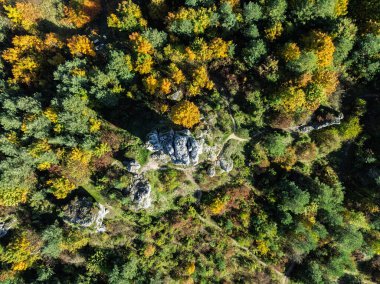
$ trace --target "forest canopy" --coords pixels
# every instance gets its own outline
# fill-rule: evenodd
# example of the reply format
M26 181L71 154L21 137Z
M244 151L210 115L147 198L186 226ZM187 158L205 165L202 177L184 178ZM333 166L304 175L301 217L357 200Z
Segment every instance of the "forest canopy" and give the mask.
M314 283L380 283L380 148L380 1L374 0L0 0L0 283Z

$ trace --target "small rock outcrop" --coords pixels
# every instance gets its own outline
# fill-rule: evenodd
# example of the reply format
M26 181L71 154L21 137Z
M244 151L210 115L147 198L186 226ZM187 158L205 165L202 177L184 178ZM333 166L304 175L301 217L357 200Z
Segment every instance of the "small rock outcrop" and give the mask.
M151 151L156 152L162 152L170 157L171 161L175 164L182 165L187 165L194 164L198 163L199 155L201 154L202 150L201 144L192 136L189 130L175 131L171 129L167 131L161 131L155 130L148 134L147 148Z
M315 130L319 130L333 125L339 125L344 117L345 116L341 113L337 116L332 118L321 123L315 123L298 127L296 130L297 132L304 133L308 133Z
M64 208L64 216L63 218L66 222L83 227L90 227L95 221L95 216L93 208L93 203L89 200L85 198L81 198L79 199L77 198L73 200L72 199L71 203Z
M4 237L8 232L10 228L5 222L0 222L0 238Z
M167 97L169 99L174 101L178 101L182 100L183 96L183 94L181 90L179 90L175 92Z
M210 177L214 177L216 174L216 169L214 165L210 165L207 169L207 175Z
M94 225L96 232L103 232L106 230L103 224L104 217L110 212L103 204L98 204L98 208L95 208L93 202L86 198L79 198L81 199L75 198L70 204L66 206L64 210L64 214L65 214L63 218L65 222L82 227L90 227Z
M17 223L16 218L14 215L9 215L11 216L7 216L4 218L0 219L0 238L5 237L3 236L7 235L8 231L12 229L16 224Z
M128 171L128 172L136 174L141 167L141 165L135 160L128 160L123 163L125 164Z
M228 173L229 172L233 169L233 160L224 158L225 157L221 157L218 161L220 168L224 171Z
M95 227L97 232L105 232L106 230L105 225L104 227L103 221L105 217L109 212L109 210L103 205L99 203L98 205L99 207L98 213L95 220Z
M144 178L140 176L139 176L134 179L134 180L132 184L127 190L127 191L130 196L132 201L135 205L137 210L138 209L146 209L150 207L152 202L151 197L151 187L148 181Z
M5 225L5 223L0 223L0 238L4 237L7 233L8 231L8 229Z

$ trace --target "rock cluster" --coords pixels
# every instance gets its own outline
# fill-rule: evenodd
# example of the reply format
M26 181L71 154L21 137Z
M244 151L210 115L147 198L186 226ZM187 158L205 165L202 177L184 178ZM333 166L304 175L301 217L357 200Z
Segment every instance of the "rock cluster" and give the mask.
M4 218L0 219L0 238L4 237L9 231L10 230L17 224L16 217L13 215L9 215Z
M172 162L179 165L187 165L194 164L198 163L199 156L202 151L202 147L200 143L192 136L189 130L175 131L171 129L167 131L161 131L155 130L148 134L147 148L151 151L156 152L162 152L170 157Z
M9 228L3 221L1 224L0 222L0 238L4 237L8 232Z
M128 187L127 191L130 196L132 201L135 205L137 210L138 209L146 209L150 207L152 202L151 197L151 187L148 181L144 178L140 176L135 176L135 178L133 181L132 185Z
M178 91L177 91L167 97L169 99L175 101L179 101L183 98L183 94L181 90L180 90Z
M133 173L134 173L134 174L138 172L138 171L141 167L141 166L137 161L133 160L128 160L124 162L124 163L126 167L128 172Z
M233 160L231 159L227 159L223 157L221 157L218 161L218 163L221 169L226 172L228 173L229 172L233 169Z
M95 216L93 208L93 203L89 200L85 198L79 198L81 199L75 198L77 199L72 200L69 205L66 206L64 210L64 216L63 218L66 222L83 227L90 227L95 221Z
M210 165L207 169L207 175L211 177L214 177L216 174L216 169L214 165Z
M64 221L71 224L77 225L81 227L89 227L94 225L96 232L104 232L105 228L103 224L104 217L109 213L109 210L105 208L102 204L98 204L98 209L94 208L93 202L86 198L79 198L81 199L75 198L77 199L72 200L70 204L64 209Z
M339 125L344 117L342 113L341 113L336 117L335 117L332 119L319 124L315 124L309 125L300 126L297 130L298 132L303 133L308 133L312 131L322 129L326 127L328 127L332 125Z
M103 221L105 217L109 212L109 210L103 205L99 203L98 205L99 207L98 213L95 220L95 227L97 232L105 232L106 229L104 225L103 226Z

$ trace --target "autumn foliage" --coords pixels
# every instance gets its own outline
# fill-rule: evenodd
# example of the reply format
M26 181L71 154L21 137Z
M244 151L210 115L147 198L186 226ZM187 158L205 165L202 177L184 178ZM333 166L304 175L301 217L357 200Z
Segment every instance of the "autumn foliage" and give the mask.
M81 35L76 35L69 39L67 45L69 49L71 54L74 56L81 56L86 55L91 56L95 56L95 53L93 44L87 36Z
M101 9L101 0L70 0L68 5L64 7L65 18L64 18L63 22L73 25L78 28L80 28L87 24L92 20L100 13Z
M170 115L171 118L174 123L183 126L187 128L191 128L192 127L200 121L200 113L198 107L193 103L189 101L182 101L174 106L171 110Z

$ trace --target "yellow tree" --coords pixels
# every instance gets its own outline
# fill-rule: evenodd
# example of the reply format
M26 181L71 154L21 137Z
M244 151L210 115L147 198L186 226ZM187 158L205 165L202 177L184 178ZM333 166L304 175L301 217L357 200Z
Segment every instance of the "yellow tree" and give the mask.
M30 31L34 29L38 21L41 17L41 13L37 5L31 2L19 2L12 6L8 5L4 5L4 8L7 13L7 16L15 26L20 26L26 30Z
M12 64L12 73L14 78L12 82L22 82L28 84L35 79L37 75L37 71L40 65L39 62L39 56L43 49L44 51L44 46L43 41L36 36L25 35L23 36L16 36L12 39L13 47L7 49L3 52L2 56L4 60Z
M301 53L300 49L296 43L291 42L286 44L281 52L281 54L284 60L288 62L289 61L296 60L300 57Z
M318 65L321 67L325 67L330 66L333 62L333 56L335 49L332 39L329 35L320 31L312 31L310 35L304 39L305 43L307 49L316 53L318 60Z
M170 75L171 73L171 78L175 84L180 84L185 81L186 78L185 77L181 69L180 69L173 63L171 63L169 67Z
M94 50L94 46L93 44L87 36L81 35L76 35L68 39L67 45L69 49L71 54L74 56L80 56L84 55L95 56L96 54Z
M349 0L337 0L336 3L335 10L335 14L338 16L343 16L347 14L347 12L348 4Z
M15 36L12 40L13 47L7 49L3 52L2 56L4 60L12 64L12 70L13 78L12 82L20 82L29 84L35 80L39 72L41 65L47 62L53 65L60 63L59 60L46 60L43 55L44 53L48 52L59 53L50 57L55 58L60 56L59 51L63 44L53 32L46 35L44 40L34 35Z
M5 247L4 253L0 254L0 261L7 263L12 265L12 271L23 271L27 269L32 266L35 261L39 259L39 251L42 245L40 241L36 237L29 233L24 232L23 234L19 236Z
M195 70L193 74L193 81L190 85L188 91L189 95L194 96L199 94L202 88L208 89L209 90L213 89L214 85L214 83L209 79L206 67L205 66L201 66Z
M0 206L16 206L20 204L21 203L25 203L27 199L27 197L29 190L28 188L2 188L4 187L0 188Z
M147 26L147 21L143 18L141 10L139 5L135 4L132 0L121 1L116 9L116 13L112 13L107 19L107 23L109 27L117 28L122 31L129 31L138 30L143 28Z
M150 75L144 79L144 84L148 92L153 95L156 91L158 87L158 81L154 75Z
M180 102L177 104L171 109L170 116L172 120L175 124L183 126L187 128L191 128L192 127L200 121L200 112L197 106L193 103L185 100L185 101Z
M58 199L62 199L66 198L68 194L76 188L76 185L64 177L60 177L62 178L56 178L48 180L46 184L50 186L51 193Z
M279 37L281 36L283 30L283 26L282 26L281 22L276 22L264 30L265 34L265 36L269 41L273 41Z
M66 17L63 21L65 23L71 24L78 28L80 28L91 21L96 16L100 13L101 9L101 5L100 0L80 0L82 1L74 0L70 0L68 6L64 6L64 13Z

